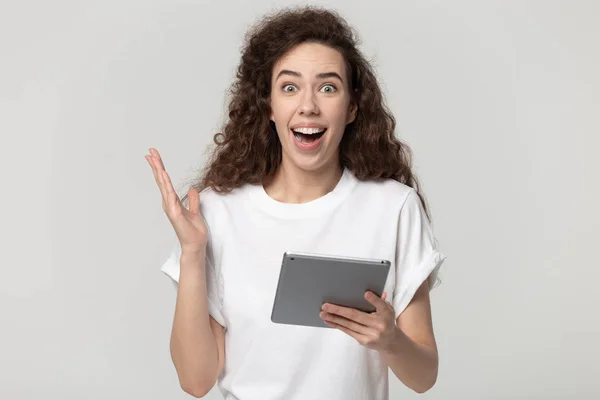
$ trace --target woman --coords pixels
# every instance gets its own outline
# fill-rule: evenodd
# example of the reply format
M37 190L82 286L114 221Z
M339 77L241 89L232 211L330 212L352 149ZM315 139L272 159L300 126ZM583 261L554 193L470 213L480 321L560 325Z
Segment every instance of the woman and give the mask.
M394 137L395 120L386 108L372 68L357 49L353 32L341 17L326 10L308 7L283 11L264 18L249 32L231 93L228 123L215 137L216 147L201 180L188 191L189 210L180 202L155 148L147 156L163 198L163 207L179 240L161 269L179 284L171 340L171 355L183 390L202 398L217 383L225 399L388 399L388 366L403 383L416 392L426 392L437 381L438 355L431 322L429 293L445 256L437 250L425 203L411 169L409 148ZM382 298L368 292L364 295L378 310L371 314L326 303L320 316L332 329L276 324L269 320L283 253L287 250L393 260Z

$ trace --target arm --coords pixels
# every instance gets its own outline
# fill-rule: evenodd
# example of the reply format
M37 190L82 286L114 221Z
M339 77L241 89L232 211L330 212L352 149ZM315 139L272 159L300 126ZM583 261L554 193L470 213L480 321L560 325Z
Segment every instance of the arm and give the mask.
M411 302L396 320L396 339L387 351L381 353L384 360L400 380L408 387L418 393L423 393L432 388L436 381L438 372L438 353L433 331L429 293L429 287L427 279L416 292Z
M211 390L222 370L224 361L224 328L209 316L207 295L204 253L200 254L192 254L183 252L180 259L180 273L172 332L170 342L171 355L182 389L195 397L202 397Z

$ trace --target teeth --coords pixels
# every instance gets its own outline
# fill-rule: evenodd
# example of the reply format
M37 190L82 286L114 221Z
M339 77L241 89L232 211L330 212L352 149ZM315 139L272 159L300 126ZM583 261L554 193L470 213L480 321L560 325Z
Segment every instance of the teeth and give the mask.
M292 130L296 133L308 134L310 135L324 132L326 130L323 128L297 128Z

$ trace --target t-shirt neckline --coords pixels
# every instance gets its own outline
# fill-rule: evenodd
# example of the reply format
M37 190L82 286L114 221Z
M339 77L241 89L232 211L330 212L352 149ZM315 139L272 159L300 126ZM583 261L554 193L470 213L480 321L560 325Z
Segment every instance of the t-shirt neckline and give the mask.
M356 179L353 174L348 168L344 167L342 175L333 190L320 197L305 203L285 203L275 200L266 193L262 183L251 185L249 193L252 202L264 212L273 216L287 219L310 218L322 215L332 210L346 198L356 184Z

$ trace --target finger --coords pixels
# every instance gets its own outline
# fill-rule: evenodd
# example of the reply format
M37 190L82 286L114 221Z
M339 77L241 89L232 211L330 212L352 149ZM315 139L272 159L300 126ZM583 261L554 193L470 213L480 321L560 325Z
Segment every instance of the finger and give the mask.
M331 327L337 327L337 325L332 322L324 320L323 322L327 325Z
M149 150L152 155L152 159L154 167L155 168L159 186L164 200L166 204L172 204L172 202L179 200L178 196L175 192L169 176L164 167L164 164L157 150L153 148L149 149Z
M160 156L157 150L153 148L150 148L149 151L151 155L150 155L154 169L156 172L157 177L160 179L162 170L165 170L164 165Z
M152 155L146 155L145 158L148 162L151 168L155 179L158 185L158 179L157 172L156 168L154 164L153 157Z
M173 204L178 201L179 201L179 198L173 187L171 180L167 172L163 169L161 174L166 195L166 199L168 203L169 204Z
M389 302L387 299L387 292L384 292L382 296L382 300L384 300L388 306L388 307L393 305L392 304L390 300Z
M164 200L165 196L165 192L163 188L163 182L159 168L158 164L154 156L148 156L146 157L152 168L153 173L155 178L155 180L163 198Z
M326 322L334 323L336 325L342 326L356 333L365 335L370 332L371 329L369 327L352 320L342 317L338 315L332 314L323 311L320 315L322 319Z
M151 148L150 151L157 159L159 163L159 165L162 170L166 170L165 166L159 153L157 149Z
M378 296L374 293L368 290L365 294L365 299L375 306L377 311L382 311L386 309L387 308L387 304L382 298Z
M334 323L328 323L326 322L328 325L334 328L338 329L343 332L355 339L359 344L366 342L367 336L360 333L354 331L344 326L339 325Z
M189 189L188 191L189 209L190 213L195 214L199 214L199 192L194 189Z
M354 321L362 325L369 326L373 323L373 317L372 315L356 309L347 307L340 306L333 304L328 303L323 306L323 311L327 312L331 314L340 316L352 321Z

